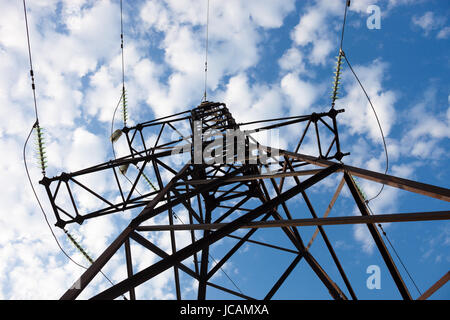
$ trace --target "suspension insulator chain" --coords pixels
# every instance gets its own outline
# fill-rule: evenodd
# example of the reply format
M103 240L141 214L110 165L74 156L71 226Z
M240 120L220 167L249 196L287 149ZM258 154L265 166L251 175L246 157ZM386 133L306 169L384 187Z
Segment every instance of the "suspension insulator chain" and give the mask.
M336 68L334 73L335 75L332 90L332 108L336 107L335 106L335 103L338 98L338 97L339 92L338 91L340 82L341 70L342 62L342 58L344 54L342 50L340 48L339 54L337 57Z
M353 182L354 182L358 192L364 201L367 202L367 197L366 195L359 184L353 177L354 176L350 175L351 178Z
M151 188L155 191L159 191L158 190L152 183L144 172L142 172L142 175Z
M67 236L72 243L79 252L92 264L94 263L94 261L89 255L81 246L69 232L65 229L64 230L64 231Z
M38 164L41 169L41 171L44 176L46 175L47 161L46 153L45 148L45 143L43 133L43 127L42 129L37 121L34 127L36 134L36 148L37 148L36 152L38 160Z
M124 127L128 126L127 125L128 116L127 103L127 97L125 87L123 87L122 90L122 109L123 119Z

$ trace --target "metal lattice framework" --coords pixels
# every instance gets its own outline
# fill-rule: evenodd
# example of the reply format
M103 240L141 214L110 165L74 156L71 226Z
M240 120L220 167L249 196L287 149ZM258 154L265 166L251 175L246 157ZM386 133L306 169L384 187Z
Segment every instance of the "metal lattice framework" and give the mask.
M346 165L341 161L346 154L341 151L336 118L343 111L332 108L329 112L237 124L224 103L203 102L200 106L188 111L121 129L126 138L129 155L72 173L65 173L52 178L44 177L40 182L45 187L59 227L107 215L139 210L128 225L64 295L61 299L75 299L110 260L123 248L127 275L122 281L95 295L94 299L113 299L128 292L130 299L136 299L135 288L169 269L173 269L177 299L181 299L180 271L198 281L198 299L205 299L207 288L211 287L245 299L271 299L303 258L334 299L358 298L324 229L324 225L355 224L366 224L369 231L403 299L412 298L375 224L385 222L444 220L450 219L450 211L371 215L364 198L353 176L450 202L450 190ZM293 254L292 261L267 293L259 297L251 297L235 290L214 283L212 278L231 257L242 249L246 242ZM296 148L292 151L261 145L253 138L254 134L279 128L284 126L302 127ZM343 176L323 217L319 216L306 190L340 172ZM309 250L319 232L345 286L341 288L330 277ZM327 217L345 184L362 215L356 216ZM140 245L160 258L153 264L135 273L130 242ZM253 240L254 236L261 228L279 228L294 249L285 248L272 243ZM209 259L211 246L225 238L232 238L238 241L213 265ZM171 251L166 252L150 241L147 234L161 231L170 232ZM109 178L116 191L103 193L93 187L96 175ZM306 245L300 231L303 226L317 226L316 233ZM300 201L306 205L309 218L291 210L293 201ZM176 239L176 232L190 232L190 243L181 248ZM300 152L307 139L314 141L315 153L306 155ZM175 207L187 211L189 221L182 223L176 218ZM184 156L186 161L178 170L171 160L177 156ZM151 223L154 217L168 217L168 223L163 225ZM239 134L244 139L226 139L231 131ZM89 197L95 199L95 205L88 206L83 202ZM242 128L264 122L262 127L250 130ZM129 167L134 169L127 174L127 182L122 178L120 172L125 173ZM188 265L185 259L190 259L194 262ZM235 231L245 230L244 235Z

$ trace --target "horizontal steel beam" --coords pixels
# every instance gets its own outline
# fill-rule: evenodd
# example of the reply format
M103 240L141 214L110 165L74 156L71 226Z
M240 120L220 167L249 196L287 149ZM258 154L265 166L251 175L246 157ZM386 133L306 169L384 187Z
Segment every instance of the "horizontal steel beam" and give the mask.
M251 175L239 176L226 179L223 180L223 183L229 183L258 180L261 179L265 179L278 178L294 176L308 176L313 175L321 171L323 169L314 169L310 170L306 170L290 172L279 172L264 174ZM194 185L205 184L210 183L213 179L205 180L192 180L182 181L178 184L185 184Z
M385 214L365 216L347 216L320 218L309 218L303 219L259 221L250 222L239 227L242 228L270 228L277 227L300 226L342 225L351 224L385 223L396 222L409 222L441 220L450 220L450 211L436 211L432 212L399 213L389 214ZM166 225L161 225L141 226L137 227L136 231L164 231L173 230L177 231L196 230L211 230L218 229L228 224L226 223L213 223L211 224L188 224Z
M343 165L339 171L346 171L353 175L358 177L387 185L423 195L450 202L450 189L440 187L419 182L398 177L380 173L347 165ZM278 151L280 155L284 155L293 158L301 160L322 167L327 167L335 164L335 162L297 153L287 151L279 149ZM275 148L265 147L270 150Z
M92 299L96 300L113 299L127 291L132 287L136 287L178 263L193 255L195 253L207 247L239 229L241 225L244 225L257 218L283 201L287 201L302 191L312 186L333 173L339 168L339 164L323 169L322 171L290 189L286 191L282 194L262 204L250 212L225 225L216 231L179 250L175 253L138 272L132 276L118 283L93 297ZM338 295L334 291L333 296Z

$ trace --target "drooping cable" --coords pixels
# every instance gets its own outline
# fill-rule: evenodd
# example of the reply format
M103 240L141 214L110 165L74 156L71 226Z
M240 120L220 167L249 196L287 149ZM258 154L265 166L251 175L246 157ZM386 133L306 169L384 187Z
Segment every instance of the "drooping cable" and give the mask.
M72 258L64 249L58 239L51 226L46 213L43 207L35 189L30 175L27 163L26 156L26 151L30 136L35 128L35 126L33 126L28 135L24 144L23 151L23 158L26 174L33 193L41 211L45 221L56 243L60 250L69 260L80 268L87 269L87 267L79 263ZM105 278L108 281L113 285L115 284L100 270L100 272ZM92 259L89 261L92 263ZM66 235L67 233L65 229Z
M42 132L39 126L38 113L37 102L35 90L34 72L33 71L32 56L30 40L28 21L26 2L27 1L23 0L24 15L27 39L29 60L30 66L30 73L32 84L32 88L34 104L35 118L35 122L32 127L25 141L23 148L23 158L26 174L31 187L33 193L43 215L46 223L49 228L51 233L57 244L60 249L67 258L75 264L81 267L85 268L85 267L73 260L66 252L62 247L57 238L48 220L48 218L37 194L32 181L30 175L27 163L26 155L26 151L29 140L32 133L36 128L38 140L38 147L42 152L41 154L43 155L43 143L40 139L42 136ZM44 176L45 174L44 168L42 168Z
M367 92L359 78L353 68L347 56L344 52L342 48L343 44L345 24L346 22L347 9L350 5L350 0L347 0L343 23L341 36L340 47L340 56L344 57L344 58L352 73L361 88L367 99L375 116L380 132L382 139L384 150L385 151L386 165L384 174L387 174L389 167L389 159L387 147L385 137L378 115L374 106ZM385 237L395 254L405 270L408 276L414 285L416 289L421 296L421 292L418 287L413 278L409 272L406 266L403 262L395 248L391 242L381 224L377 224L379 228ZM354 178L350 175L356 186L359 193L364 200L369 212L373 215L372 209L370 207L369 202L377 198L382 192L384 188L385 184L383 183L380 189L376 195L369 199L367 199L366 195Z
M362 83L356 73L352 67L346 54L344 53L343 48L344 33L347 13L347 9L350 5L350 0L347 0L346 5L342 27L341 38L340 42L339 57L343 56L353 75L357 81L365 95L368 101L375 116L381 135L383 143L385 154L386 161L385 174L387 174L389 166L389 159L387 147L385 138L379 118L370 98ZM353 175L349 174L351 178L355 184L357 190L361 197L364 201L371 215L373 212L369 205L370 201L371 201L378 197L382 192L384 188L384 183L381 187L377 194L373 197L368 200L362 188L352 176ZM403 262L395 248L389 239L381 224L378 224L379 229L380 229L400 262L414 285L417 291L421 294L419 289L404 263Z
M381 135L384 149L385 153L386 163L385 170L384 174L387 174L389 167L389 159L387 147L385 138L383 130L377 113L368 94L356 73L352 67L346 54L344 53L343 48L344 34L348 7L350 7L351 0L346 0L346 3L344 15L340 40L339 54L338 59L333 87L332 104L332 108L334 108L335 101L337 98L337 91L339 82L340 74L341 59L343 56L346 62L365 95L368 101L375 116ZM365 201L368 203L373 200L377 198L382 192L384 188L384 183L376 195Z
M118 140L122 134L122 130L118 129L114 131L114 124L116 113L121 103L122 103L122 115L124 127L126 127L128 118L127 99L125 85L125 75L124 52L124 44L123 21L123 5L122 0L120 0L120 14L121 36L120 34L121 42L121 64L122 70L122 90L121 95L117 104L114 110L113 115L111 122L111 130L110 137L112 150L114 159L116 159L116 155L114 147L114 142ZM126 174L129 165L125 165L118 168L127 181L133 186L133 183ZM136 192L142 197L142 193L135 187Z
M352 73L359 84L367 99L375 116L381 135L385 153L386 163L385 170L384 174L387 174L389 167L389 159L387 147L384 133L377 113L368 94L356 73L352 67L346 54L344 53L343 52L343 56ZM382 192L384 188L385 184L383 183L380 189L376 195L365 201L368 203L373 200L377 198Z
M23 158L26 174L33 193L42 213L46 223L57 245L63 254L71 261L78 266L85 269L87 268L85 267L74 260L72 259L62 247L52 228L50 224L47 216L38 196L31 179L27 163L26 156L26 151L28 142L30 137L32 133L35 128L34 124L28 135L25 141L23 148Z
M79 267L86 269L88 268L75 261L65 250L64 250L51 226L46 213L39 198L35 189L29 172L26 155L26 151L29 140L34 130L36 130L39 162L43 175L45 176L45 170L46 166L44 144L43 134L42 129L39 124L38 111L36 95L34 75L32 59L31 45L30 38L27 13L26 2L27 1L23 0L24 15L27 39L29 61L30 67L30 75L31 79L35 114L35 121L25 141L23 148L23 160L27 178L35 198L43 215L45 221L57 245L62 253L73 263ZM101 274L113 285L115 284L100 270Z

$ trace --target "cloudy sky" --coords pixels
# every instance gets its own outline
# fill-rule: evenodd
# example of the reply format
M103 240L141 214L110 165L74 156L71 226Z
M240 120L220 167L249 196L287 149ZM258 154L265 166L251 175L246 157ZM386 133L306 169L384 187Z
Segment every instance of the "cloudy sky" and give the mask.
M450 5L445 0L353 0L349 12L343 48L373 101L385 133L390 159L390 174L449 188L450 89L449 74ZM301 115L329 110L333 70L338 48L345 1L210 0L208 99L226 103L238 122L281 116ZM78 169L112 159L108 140L113 112L121 93L120 4L118 0L29 0L27 4L40 124L45 128L48 154L48 176ZM0 0L0 157L2 191L0 195L0 299L58 299L83 271L64 256L54 241L29 186L23 164L22 147L34 121L34 114L22 0ZM206 0L129 1L124 0L125 70L131 124L193 108L200 103L203 94L206 20ZM447 272L450 261L450 225L447 221L386 225L385 230L422 293ZM384 149L376 121L364 95L344 63L341 96L336 106L347 111L338 117L342 149L351 153L344 162L382 173L385 167ZM400 297L365 226L329 227L329 236L359 297L363 299L396 299ZM272 276L252 268L247 259L266 259L257 249L252 255L239 254L223 267L244 293L258 298L273 285ZM128 217L104 217L70 228L95 259L120 230ZM375 213L439 210L448 210L447 204L386 187L382 195L371 203ZM327 291L302 261L274 299L300 298L329 299ZM175 295L171 272L165 272L140 291L141 296L152 299L173 299ZM26 152L31 176L52 225L54 221L44 192L37 183L41 177L34 155L34 146L31 142ZM368 290L366 268L371 265L380 265L382 278L381 290ZM315 256L335 281L343 286L318 240ZM116 258L103 271L116 283L124 277L123 261ZM349 215L357 213L355 207L347 202L349 194L345 189L332 215ZM61 230L55 228L54 232L67 252L86 267L89 263L73 249ZM367 20L373 12L367 10L370 5L377 5L381 12L380 29L368 29ZM154 258L145 256L144 249L137 246L132 249L140 259L137 270L150 264ZM183 278L183 298L196 298L195 283ZM86 297L109 284L100 275L82 297ZM359 181L369 197L375 195L380 186ZM275 275L285 269L292 259L279 257L282 267L271 262ZM400 264L400 270L413 297L420 296ZM297 137L293 134L281 137L283 147L291 147ZM152 238L163 249L171 248L167 236ZM433 298L450 298L450 288L447 284ZM218 273L216 281L233 289L224 273ZM230 298L219 291L210 290L207 298ZM99 190L108 190L107 181L96 181ZM225 241L215 249L218 258L226 246ZM312 196L325 204L329 199L321 199L318 191ZM254 280L269 277L266 285Z

